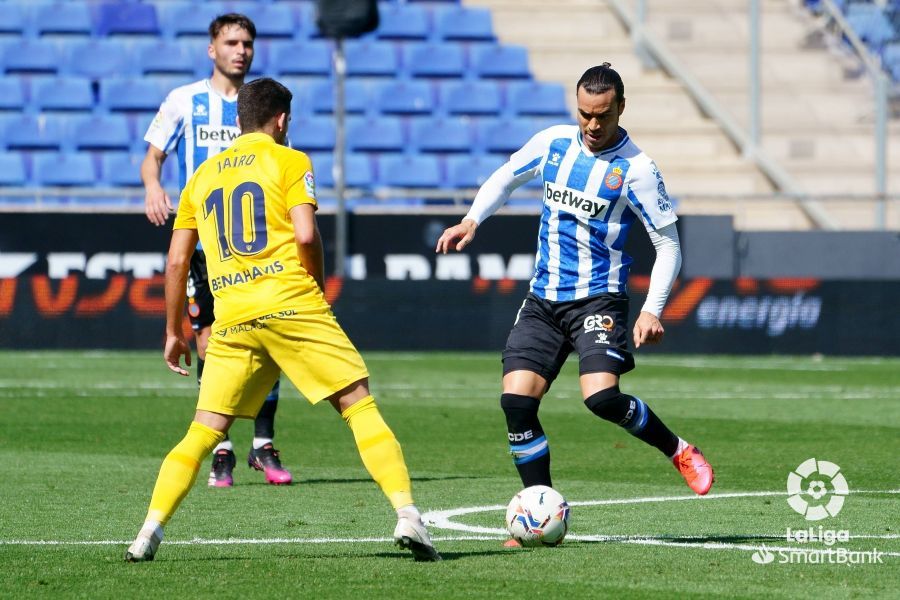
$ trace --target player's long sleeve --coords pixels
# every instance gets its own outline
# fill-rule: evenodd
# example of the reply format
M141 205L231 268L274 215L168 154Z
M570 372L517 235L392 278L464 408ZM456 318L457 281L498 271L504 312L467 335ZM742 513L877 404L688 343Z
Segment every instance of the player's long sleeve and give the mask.
M656 251L656 258L652 269L648 294L642 310L653 314L659 318L665 305L675 279L681 267L681 255L679 238L675 224L671 223L655 231L650 231L649 235Z
M513 191L531 179L534 175L531 171L515 176L511 164L507 162L495 171L482 185L475 197L472 205L465 218L473 220L476 224L480 224L497 210L506 202Z

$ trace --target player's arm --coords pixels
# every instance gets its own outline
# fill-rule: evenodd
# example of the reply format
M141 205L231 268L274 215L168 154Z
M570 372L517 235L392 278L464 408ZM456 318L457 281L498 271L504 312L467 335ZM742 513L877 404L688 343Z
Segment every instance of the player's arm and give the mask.
M289 212L292 221L299 257L304 267L324 292L324 254L322 242L315 216L315 205L304 203L292 207Z
M162 165L166 159L166 153L149 143L147 152L141 166L141 176L145 189L145 213L149 221L158 226L164 225L169 215L174 212L174 207L170 198L161 184Z
M171 370L182 375L188 375L188 371L181 367L180 359L183 354L187 366L191 366L191 352L183 332L182 325L190 260L199 238L196 229L174 229L168 254L165 276L166 332L164 359Z
M636 321L633 334L635 347L638 348L644 343L654 344L660 342L664 333L664 329L659 318L665 305L682 262L678 232L675 224L671 223L655 231L649 231L650 238L656 250L656 257L651 272L650 284L646 300Z

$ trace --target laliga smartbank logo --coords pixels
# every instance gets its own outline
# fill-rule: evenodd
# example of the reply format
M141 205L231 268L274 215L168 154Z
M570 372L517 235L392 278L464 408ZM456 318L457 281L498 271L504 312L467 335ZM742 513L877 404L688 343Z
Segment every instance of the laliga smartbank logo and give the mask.
M875 549L868 551L858 551L834 546L839 543L850 543L850 530L826 529L820 525L817 529L811 526L802 530L787 528L785 538L788 543L803 545L810 544L822 544L824 548L807 548L803 546L771 549L763 545L750 556L756 564L766 565L776 561L780 564L881 564L883 553ZM849 492L848 483L835 463L810 458L802 463L787 476L788 505L808 521L817 521L838 515Z

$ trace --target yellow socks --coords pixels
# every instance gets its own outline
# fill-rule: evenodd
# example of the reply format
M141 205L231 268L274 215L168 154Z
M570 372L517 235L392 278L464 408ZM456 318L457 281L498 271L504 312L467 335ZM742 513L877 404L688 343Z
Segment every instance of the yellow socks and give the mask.
M153 521L161 525L165 525L195 482L201 462L226 435L197 422L192 422L186 435L178 445L169 452L162 464L152 496L146 521Z
M373 397L369 395L342 412L342 416L352 430L361 458L367 470L388 498L395 509L412 504L411 485L407 469L399 443L383 419L376 405Z

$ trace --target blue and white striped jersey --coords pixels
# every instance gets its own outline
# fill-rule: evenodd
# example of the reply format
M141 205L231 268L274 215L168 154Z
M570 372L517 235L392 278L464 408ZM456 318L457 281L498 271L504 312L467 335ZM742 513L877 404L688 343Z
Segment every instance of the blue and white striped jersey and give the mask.
M512 156L509 163L515 176L515 185L521 185L535 177L542 176L544 191L534 275L530 285L532 293L549 301L569 301L608 292L625 292L631 258L623 250L630 226L639 218L649 232L677 221L668 197L662 177L654 162L633 143L625 130L620 128L621 138L614 146L594 156L583 144L578 126L560 125L541 131Z
M236 125L237 113L237 96L227 98L218 93L211 85L208 78L175 89L169 93L144 136L144 140L168 154L177 149L179 172L179 188L183 189L186 182L205 160L228 148L241 133Z

